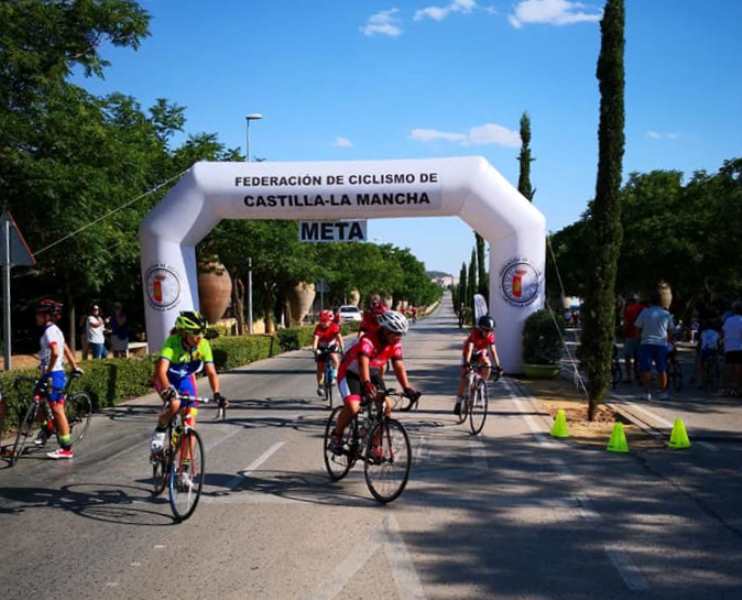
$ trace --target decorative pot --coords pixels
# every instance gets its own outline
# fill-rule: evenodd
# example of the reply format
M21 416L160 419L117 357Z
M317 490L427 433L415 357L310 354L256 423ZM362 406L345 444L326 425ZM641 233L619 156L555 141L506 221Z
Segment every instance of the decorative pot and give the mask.
M289 290L287 295L288 317L290 326L300 326L304 318L310 311L316 295L315 284L306 282L300 282Z
M560 371L559 365L555 364L535 364L523 363L523 370L527 378L532 379L552 379L558 376Z
M200 309L210 324L216 323L224 314L230 302L232 290L232 283L230 275L224 265L216 261L210 261L198 264L198 288L200 303Z
M352 289L349 295L350 304L357 306L359 305L360 299L360 292L356 289Z

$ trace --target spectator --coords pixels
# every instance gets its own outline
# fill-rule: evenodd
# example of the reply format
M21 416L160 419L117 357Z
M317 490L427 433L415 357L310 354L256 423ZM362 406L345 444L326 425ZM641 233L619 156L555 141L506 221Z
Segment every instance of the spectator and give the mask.
M101 359L106 357L105 338L104 332L105 326L105 322L100 313L99 306L93 305L87 319L87 341L93 359Z
M729 376L728 383L729 387L728 392L731 396L739 396L742 391L742 301L736 301L732 306L731 314L725 320L722 327L725 358L726 364L729 370Z
M718 331L717 324L712 321L701 323L699 337L697 347L697 380L702 383L697 387L704 390L703 381L703 372L706 361L712 360L719 350L721 337Z
M652 399L650 388L652 364L654 363L658 376L660 391L660 399L668 399L668 383L667 368L668 342L672 341L672 331L674 324L672 315L660 305L660 293L655 289L650 296L650 306L642 310L634 321L634 325L641 330L641 338L639 348L639 358L641 377L645 390L647 401Z
M637 372L639 347L641 338L639 329L634 325L635 321L638 316L646 306L640 303L638 294L632 294L629 298L623 313L623 327L624 341L623 352L626 375L627 382L631 382L634 377L634 373Z
M111 333L111 348L114 357L119 357L128 358L129 329L127 317L120 302L114 303L114 315L108 320Z

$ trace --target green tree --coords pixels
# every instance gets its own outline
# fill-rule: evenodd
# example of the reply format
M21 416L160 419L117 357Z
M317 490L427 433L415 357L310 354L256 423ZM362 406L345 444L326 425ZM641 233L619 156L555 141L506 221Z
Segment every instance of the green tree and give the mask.
M477 291L487 300L489 295L488 291L489 285L489 280L486 269L485 242L481 235L475 232L476 252L477 253L478 281Z
M472 249L471 257L469 265L468 276L467 303L466 305L472 310L472 315L474 305L473 298L476 293L478 288L477 281L477 260L476 249Z
M459 290L458 302L460 311L464 310L469 304L467 299L468 291L467 270L467 266L465 260L462 264L458 288Z
M530 163L534 160L531 156L530 144L531 138L531 134L530 119L527 112L524 112L520 121L520 136L522 144L519 156L519 170L518 191L532 203L536 190L532 188L530 177Z
M581 356L588 375L589 420L593 419L597 406L603 399L609 382L615 320L615 287L617 263L622 241L620 192L624 141L624 25L625 17L623 0L607 0L601 24L602 41L597 71L601 94L599 136L599 158L595 198L588 223L592 250L587 256L591 265L591 284L586 291L581 344Z

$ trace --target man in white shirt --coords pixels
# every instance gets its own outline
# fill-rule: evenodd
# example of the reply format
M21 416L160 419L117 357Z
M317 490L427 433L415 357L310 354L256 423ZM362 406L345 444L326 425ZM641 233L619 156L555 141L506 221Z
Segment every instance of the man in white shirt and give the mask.
M55 451L47 454L48 458L59 459L69 459L74 457L71 445L70 430L64 409L66 378L64 370L64 358L69 361L74 370L78 370L74 356L65 342L63 332L54 324L61 315L62 305L50 299L44 299L39 302L36 309L36 324L44 329L40 339L40 350L39 354L41 375L36 392L42 394L46 399L54 416L54 424L47 423L47 428L42 429L40 441L43 445L45 438L55 427L60 447Z
M742 301L736 301L732 307L732 313L724 322L722 328L725 360L730 372L729 385L729 393L733 396L739 396L742 392Z
M88 345L94 359L100 359L105 358L106 354L104 330L105 326L105 322L100 313L99 305L92 305L91 312L87 319L87 327Z
M641 339L639 349L639 357L641 377L647 399L651 400L650 384L652 364L655 366L661 391L660 399L668 399L668 392L667 357L669 348L668 343L672 341L671 334L674 327L674 322L671 314L660 305L660 292L654 291L650 299L650 306L640 312L634 323L635 327L641 330Z

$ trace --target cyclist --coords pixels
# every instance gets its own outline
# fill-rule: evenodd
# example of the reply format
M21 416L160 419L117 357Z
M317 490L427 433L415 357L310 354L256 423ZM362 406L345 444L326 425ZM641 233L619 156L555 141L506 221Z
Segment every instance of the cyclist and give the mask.
M389 310L385 303L382 300L379 294L372 294L369 298L368 308L363 313L362 320L359 329L358 337L360 338L366 335L374 335L378 332L379 326L378 321L378 317Z
M328 356L332 363L333 375L332 379L336 382L337 374L337 370L339 365L338 352L343 353L343 341L340 326L333 322L333 312L329 310L322 310L319 316L319 322L314 331L312 347L317 365L316 375L317 379L317 394L321 397L324 393L323 386L325 363Z
M698 341L699 363L699 374L698 381L700 382L699 389L704 389L704 375L705 367L707 362L717 360L721 342L721 337L715 324L709 321L704 321L700 327L700 333Z
M75 357L65 341L63 333L55 323L61 316L62 304L50 299L43 299L37 305L35 314L36 324L43 329L40 339L40 349L39 354L41 375L34 393L42 395L48 403L54 417L54 423L45 423L38 435L35 443L40 446L45 444L47 439L56 431L58 441L60 448L46 455L53 459L70 459L74 457L71 444L69 424L64 409L66 378L64 367L64 359L69 362L74 371L81 372L76 363Z
M220 392L220 382L214 364L212 350L208 341L203 337L207 328L207 320L197 311L183 311L176 319L173 333L166 340L161 350L155 366L154 385L165 404L158 417L158 422L151 439L151 452L156 455L164 449L167 427L172 418L182 409L185 421L191 426L195 426L195 419L197 412L196 374L204 369L216 403L226 406L226 401ZM177 396L187 396L182 400Z
M391 359L395 374L407 397L414 400L421 395L410 386L403 360L401 339L408 332L408 324L406 319L400 312L388 310L377 317L378 329L375 335L366 334L346 353L340 365L338 385L345 406L338 416L332 442L332 450L338 454L341 450L341 439L346 426L360 410L362 397L369 399L375 398L379 388L383 389L384 385L379 373L378 368ZM385 409L385 414L390 417L392 406L387 398Z
M489 355L491 353L497 372L501 373L502 369L495 345L495 321L490 315L484 315L478 319L477 326L473 328L465 341L463 349L463 359L459 384L456 401L453 411L458 417L461 413L461 407L464 397L464 393L468 371L472 362L476 363L478 367L482 367L482 376L486 379L490 378L492 362Z

